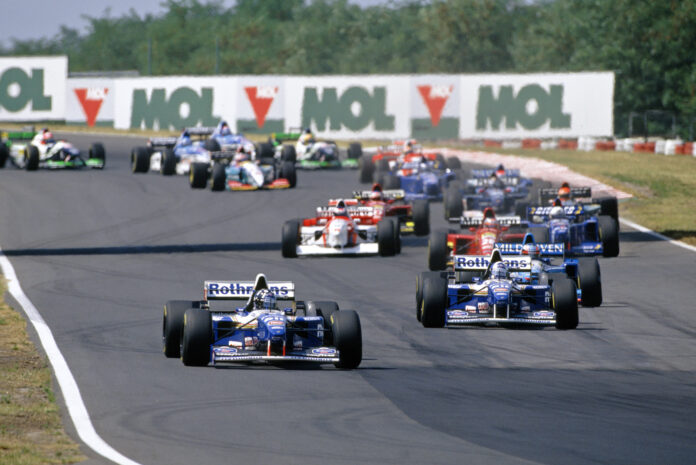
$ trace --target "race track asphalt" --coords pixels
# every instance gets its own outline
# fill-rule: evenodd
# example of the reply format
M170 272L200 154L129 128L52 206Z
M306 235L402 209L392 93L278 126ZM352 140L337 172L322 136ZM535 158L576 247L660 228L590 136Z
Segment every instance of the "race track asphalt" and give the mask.
M69 136L81 148L100 138L108 151L105 171L59 172L25 172L10 168L0 171L0 245L15 267L24 289L48 323L78 383L98 434L119 452L144 465L207 464L486 464L531 463L687 464L696 458L696 254L623 227L620 257L601 260L605 304L596 309L580 309L580 326L574 331L483 328L425 329L415 320L415 273L426 269L426 238L405 238L400 257L282 259L280 252L280 229L286 219L309 216L330 197L347 196L358 187L356 171L299 172L297 189L278 192L216 193L190 190L186 178L130 174L129 148L143 141L120 136ZM169 299L200 299L205 279L251 280L262 271L272 280L295 280L299 299L336 300L342 309L357 309L362 322L365 355L359 370L341 371L334 368L257 366L191 368L163 356L161 346L162 306ZM440 203L431 207L432 227L445 226ZM86 449L90 464L110 463Z

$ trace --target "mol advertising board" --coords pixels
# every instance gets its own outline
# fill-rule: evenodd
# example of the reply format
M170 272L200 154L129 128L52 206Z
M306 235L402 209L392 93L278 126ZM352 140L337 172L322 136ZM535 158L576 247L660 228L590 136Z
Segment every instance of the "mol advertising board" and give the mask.
M355 137L382 138L408 137L410 130L410 101L408 97L409 87L409 76L352 76L288 77L285 82L287 97L285 101L285 121L288 127L308 127L323 137L336 138L351 138Z
M68 61L66 56L39 56L35 57L0 57L0 120L5 121L63 120L65 116L65 103L66 83L68 68Z
M65 120L67 124L84 125L91 127L100 126L114 127L115 97L114 78L68 78L67 83Z
M236 97L238 104L236 118L236 125L237 131L245 133L258 133L267 134L275 132L281 132L285 130L285 78L281 76L240 76L237 80L237 88Z
M609 136L613 134L613 106L614 74L610 72L593 73L500 75L463 75L460 79L461 92L460 107L460 137L465 139L478 138L515 138L548 137Z
M238 105L236 93L237 79L232 77L203 78L178 76L171 77L115 79L115 92L116 96L114 126L120 129L161 129L178 130L184 127L195 126L214 126L222 119L226 119L231 125L235 121L236 109Z
M411 100L411 119L410 136L419 139L457 139L459 134L459 75L416 75L411 78L410 92Z

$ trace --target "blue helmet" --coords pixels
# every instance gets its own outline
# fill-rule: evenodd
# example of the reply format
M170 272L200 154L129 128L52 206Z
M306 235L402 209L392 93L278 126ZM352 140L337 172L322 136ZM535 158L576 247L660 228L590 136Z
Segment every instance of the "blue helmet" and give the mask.
M260 289L254 297L254 309L264 309L268 310L275 309L277 300L275 295L270 290L266 289Z
M500 280L508 278L508 269L505 263L500 261L493 264L491 268L491 278Z

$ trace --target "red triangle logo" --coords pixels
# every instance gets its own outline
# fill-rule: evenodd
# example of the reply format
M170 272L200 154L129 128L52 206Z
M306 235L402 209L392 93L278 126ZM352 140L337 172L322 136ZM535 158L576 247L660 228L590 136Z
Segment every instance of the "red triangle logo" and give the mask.
M265 120L271 105L278 92L278 87L264 86L260 86L258 87L246 87L244 88L251 105L254 112L258 128L262 128L265 124Z
M429 111L432 126L435 127L439 124L444 107L453 90L453 86L441 86L419 85L417 88L425 104Z
M90 128L95 125L96 119L104 99L109 89L107 88L76 88L74 91L79 101L86 116L87 124Z

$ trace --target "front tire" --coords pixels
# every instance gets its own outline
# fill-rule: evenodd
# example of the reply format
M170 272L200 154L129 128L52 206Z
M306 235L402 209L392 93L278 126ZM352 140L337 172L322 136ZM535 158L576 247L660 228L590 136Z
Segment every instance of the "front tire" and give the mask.
M162 154L162 158L160 170L161 174L165 176L170 176L176 174L176 169L177 161L174 152L171 148L165 148Z
M39 163L39 152L37 147L33 145L28 145L25 150L25 169L28 171L33 171L38 169Z
M8 159L10 154L8 146L4 144L4 142L0 141L0 169L4 168L7 160Z
M447 233L442 231L436 231L432 233L431 232L428 243L428 266L431 271L445 270L447 266L448 251L447 242Z
M286 144L281 147L281 160L284 162L290 162L294 164L296 162L297 158L295 146Z
M187 310L200 307L200 303L193 301L177 300L167 301L164 307L162 337L164 355L168 358L175 358L180 357L180 346L184 322L184 315Z
M189 179L190 187L194 189L204 189L207 185L209 173L208 171L209 167L208 163L195 162L190 165Z
M593 257L582 257L578 259L577 284L581 291L581 305L588 307L597 307L601 305L603 301L600 269L598 260Z
M282 256L286 258L297 258L297 247L300 241L299 224L299 220L289 220L284 223L282 230Z
M425 280L423 287L423 299L421 305L421 322L424 327L432 328L439 327L444 327L446 319L447 289L447 280L440 277L430 277Z
M412 208L412 216L414 224L414 233L418 236L424 236L430 233L429 218L430 214L429 209L429 202L426 200L419 199L414 201Z
M445 220L449 220L451 218L460 218L463 214L464 209L463 204L461 192L457 186L449 186L445 192L444 207L444 212Z
M294 188L296 186L297 178L295 163L290 161L284 161L281 167L280 173L280 177L284 178L288 181L290 188Z
M377 224L377 234L379 255L384 256L394 256L397 252L397 245L398 231L395 231L394 223L389 218L385 218Z
M574 282L567 278L565 279L554 279L551 286L552 294L552 308L556 314L556 328L562 330L575 329L579 323L576 286Z
M187 366L206 366L210 360L210 345L212 342L212 331L211 316L208 311L200 309L188 309L184 315L184 324L182 332L181 345L180 351L182 362Z
M330 320L335 347L339 352L339 362L335 362L335 367L343 369L354 369L358 367L362 359L362 338L360 321L357 313L352 310L343 310L345 311L336 312L331 315Z
M221 191L225 190L227 177L226 172L226 166L220 163L214 163L212 170L212 174L211 191Z
M105 163L105 150L103 144L96 142L91 145L88 154L90 159L97 159L102 161L102 163Z
M150 161L151 153L148 147L134 147L131 153L131 168L133 173L145 173L149 171L150 165Z

